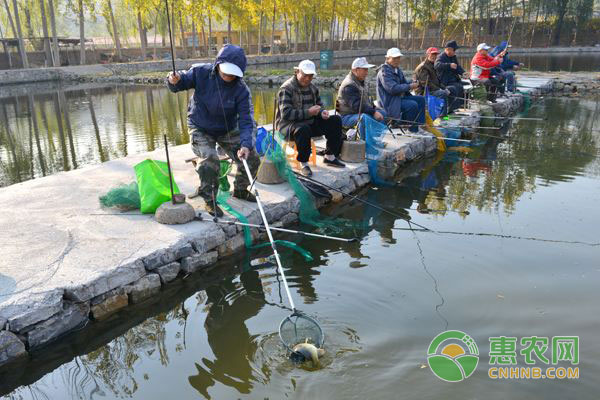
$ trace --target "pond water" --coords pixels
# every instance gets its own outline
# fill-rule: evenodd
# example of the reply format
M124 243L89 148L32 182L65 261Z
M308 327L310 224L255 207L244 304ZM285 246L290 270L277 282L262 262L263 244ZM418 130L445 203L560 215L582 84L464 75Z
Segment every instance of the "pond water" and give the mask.
M326 354L318 371L298 367L289 362L277 336L278 325L287 315L285 293L267 252L241 254L203 276L184 279L146 306L130 308L111 320L69 336L51 349L35 354L33 363L0 376L0 392L8 399L118 399L210 398L215 399L481 398L597 399L600 364L599 318L600 250L598 233L600 190L600 97L565 99L547 99L535 102L526 116L545 117L545 121L517 121L502 139L481 135L472 147L415 163L396 177L394 187L369 187L360 197L397 213L406 212L413 221L437 232L409 231L407 222L360 203L340 204L323 211L331 216L353 220L360 229L343 233L360 237L358 242L344 243L287 236L312 254L312 262L284 249L282 259L297 307L318 320L326 333ZM163 131L174 144L188 141L181 126L186 98L167 93L163 88L107 88L32 96L2 102L11 129L2 131L3 180L8 184L97 161L119 157L159 146ZM553 336L579 337L578 365L566 360L546 364L534 355L535 367L578 367L579 379L490 379L490 337L548 338L548 349L540 352L551 360ZM427 350L433 337L448 329L464 331L473 338L479 349L479 364L472 376L458 384L445 383L433 374L427 363ZM259 122L267 121L274 92L254 91L254 102ZM62 134L54 117L56 110L68 109L69 122L62 118ZM29 127L31 103L36 112L39 134ZM514 355L519 366L526 366L521 344L517 344Z

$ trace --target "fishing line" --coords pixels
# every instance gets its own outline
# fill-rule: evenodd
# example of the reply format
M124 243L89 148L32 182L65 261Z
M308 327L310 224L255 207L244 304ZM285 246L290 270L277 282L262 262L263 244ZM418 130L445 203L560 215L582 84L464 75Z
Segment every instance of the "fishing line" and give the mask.
M536 237L529 237L513 235L507 235L491 233L479 232L469 232L447 231L433 230L415 229L413 230L419 231L442 234L460 235L469 236L480 236L495 237L507 239L524 240L536 241L553 243L568 244L576 244L589 246L593 247L600 246L600 242L593 242L573 241L553 239L540 238ZM405 228L390 228L393 230L410 230Z

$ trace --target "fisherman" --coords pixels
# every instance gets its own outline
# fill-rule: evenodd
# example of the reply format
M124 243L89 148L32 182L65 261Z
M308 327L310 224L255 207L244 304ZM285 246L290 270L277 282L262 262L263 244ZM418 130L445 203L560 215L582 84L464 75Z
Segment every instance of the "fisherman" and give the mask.
M369 89L366 80L370 68L375 66L368 63L365 57L359 57L354 60L351 67L351 70L342 82L339 88L336 104L336 111L341 115L343 128L353 128L361 121L360 127L361 137L364 137L364 123L360 115L371 117L378 121L384 121L386 113L381 109L376 108L373 102L369 96Z
M484 84L487 92L487 99L493 103L496 101L496 94L502 83L498 77L490 75L490 70L502 63L505 51L500 52L497 56L493 57L487 54L491 47L484 43L480 43L477 47L477 51L471 62L471 80L480 82Z
M448 108L449 113L461 107L464 103L464 90L461 78L466 75L465 70L459 64L455 51L461 47L454 41L450 41L445 44L444 52L438 55L434 65L440 81L451 93L449 97L451 101Z
M448 112L448 99L451 93L439 79L435 69L434 64L440 51L435 47L431 47L426 50L426 59L415 68L415 79L419 85L415 91L419 95L425 95L426 88L429 94L444 100L444 108L440 116L445 116Z
M379 104L385 111L388 117L392 119L402 120L403 123L410 122L412 126L408 129L412 132L418 132L418 126L424 124L425 120L425 101L424 97L411 95L410 91L415 89L420 85L416 82L407 81L400 67L401 58L403 55L398 48L390 48L386 54L386 62L381 66L377 76L377 96Z
M506 83L506 89L510 92L516 92L515 75L515 71L521 67L525 64L510 59L508 53L508 48L512 46L506 41L502 41L500 45L496 46L490 53L491 56L495 56L501 52L505 50L505 54L503 60L499 67L499 74L502 76Z
M293 139L297 149L297 159L301 164L300 173L305 176L312 176L312 171L308 164L311 148L311 138L325 135L327 141L324 159L326 165L341 168L346 166L337 158L341 150L342 142L342 121L340 115L331 115L324 109L317 87L311 82L316 75L316 66L311 60L302 60L295 69L295 75L282 84L278 93L277 107L274 124L277 130L289 140Z
M206 204L206 209L211 215L221 217L223 212L216 203L220 163L216 148L217 143L237 165L233 196L246 201L256 202L255 196L247 190L249 181L241 160L246 159L252 173L256 173L259 163L259 159L253 145L256 127L253 117L253 108L250 91L242 78L247 65L246 55L241 47L227 44L219 52L213 64L205 63L193 65L189 70L169 73L167 80L168 88L173 92L195 89L189 102L188 113L188 126L192 150L202 160L196 169L200 179L200 186L197 193L203 198Z

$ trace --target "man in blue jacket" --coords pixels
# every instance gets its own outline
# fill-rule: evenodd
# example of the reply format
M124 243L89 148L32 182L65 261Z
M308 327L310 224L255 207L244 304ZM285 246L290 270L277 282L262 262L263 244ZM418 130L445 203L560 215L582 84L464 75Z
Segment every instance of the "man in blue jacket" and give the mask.
M388 118L399 120L403 123L412 123L409 129L412 132L418 132L418 126L424 124L425 120L425 101L424 97L411 95L410 91L417 88L419 84L406 79L400 67L401 58L403 55L398 48L390 48L386 54L386 62L381 66L377 76L377 96L379 105L383 107Z
M253 117L253 108L249 89L242 79L247 63L246 57L242 48L227 44L220 50L213 64L203 63L194 65L187 71L171 72L167 79L168 88L173 92L195 89L189 102L188 115L188 125L191 138L192 151L203 160L196 167L201 182L197 192L205 201L207 211L212 215L223 216L223 212L216 204L220 166L219 158L216 149L217 143L237 165L233 196L247 201L256 202L255 198L247 189L249 181L241 160L246 159L253 175L259 166L259 159L253 145L253 137L256 127Z
M464 90L461 79L465 72L465 70L460 66L456 54L456 50L461 47L454 41L449 41L445 46L444 52L438 55L434 65L440 81L451 92L449 96L450 100L448 110L449 113L456 109L461 107L464 103Z
M504 54L503 60L501 64L498 68L498 75L504 79L506 83L506 89L510 92L516 92L515 77L515 71L524 64L510 59L507 52ZM508 47L511 47L507 41L502 41L500 45L496 46L490 53L491 56L495 56L505 50L508 50Z

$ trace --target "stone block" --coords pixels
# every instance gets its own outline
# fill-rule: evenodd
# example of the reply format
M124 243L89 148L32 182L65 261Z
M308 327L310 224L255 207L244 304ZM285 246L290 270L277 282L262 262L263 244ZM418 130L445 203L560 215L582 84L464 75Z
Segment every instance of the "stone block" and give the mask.
M121 287L117 288L116 288L110 291L100 295L90 300L90 305L93 306L99 304L103 302L110 297L117 295L127 294L128 293L126 289L131 287L129 285Z
M212 250L222 243L226 240L226 233L219 227L215 226L210 230L202 234L202 236L192 241L192 245L198 253L206 253Z
M171 249L162 249L158 250L147 256L142 258L142 260L146 270L152 271L159 267L167 264L176 260L174 251Z
M359 163L365 161L366 149L366 142L362 140L351 141L347 140L343 142L340 155L340 159L345 162L355 163Z
M228 238L234 236L238 233L238 226L234 225L222 225L221 227L225 233Z
M56 339L66 333L79 327L87 321L90 309L88 302L80 303L64 302L63 310L54 316L47 320L35 325L32 329L27 332L27 341L30 349L36 348Z
M158 268L156 271L159 275L162 283L163 284L167 283L175 279L181 270L181 266L179 262L174 262Z
M366 185L370 182L370 176L367 174L356 174L358 175L353 175L352 178L354 182L356 187L358 188L362 187Z
M284 202L271 207L267 207L265 211L266 216L269 222L273 222L278 221L285 215L289 212L289 203ZM260 222L262 225L262 220Z
M187 257L195 253L192 245L189 243L187 243L182 246L174 250L174 258L175 260L179 260L185 257Z
M245 246L244 238L242 234L238 234L217 247L219 257L229 256L233 254Z
M77 302L87 301L99 295L107 292L118 287L124 286L136 281L146 274L142 260L137 260L123 265L97 276L88 283L71 287L65 289L65 298Z
M172 225L189 223L196 217L196 213L193 207L187 202L177 204L173 204L170 200L160 205L160 207L156 210L155 215L156 221L162 224Z
M1 366L22 357L26 356L27 354L24 343L20 341L16 335L8 331L0 331L0 366Z
M138 303L160 292L161 284L160 278L158 274L153 273L145 276L140 279L132 284L131 292L129 293L129 297L132 303Z
M181 270L186 273L192 273L202 268L212 264L217 261L218 257L218 252L216 251L206 253L202 254L195 254L189 257L182 259L181 264Z
M298 221L298 214L291 212L282 217L282 218L280 221L281 225L283 226L287 226L292 224Z
M60 312L63 306L63 290L55 290L37 295L32 295L26 307L15 306L15 310L20 312L17 314L6 318L8 324L7 328L14 332L21 332L26 328L39 322L47 319Z
M94 319L99 320L103 320L107 318L119 310L128 306L128 296L125 292L108 297L102 302L91 306L91 313Z
M3 330L4 329L6 325L7 319L5 318L0 317L0 330Z

